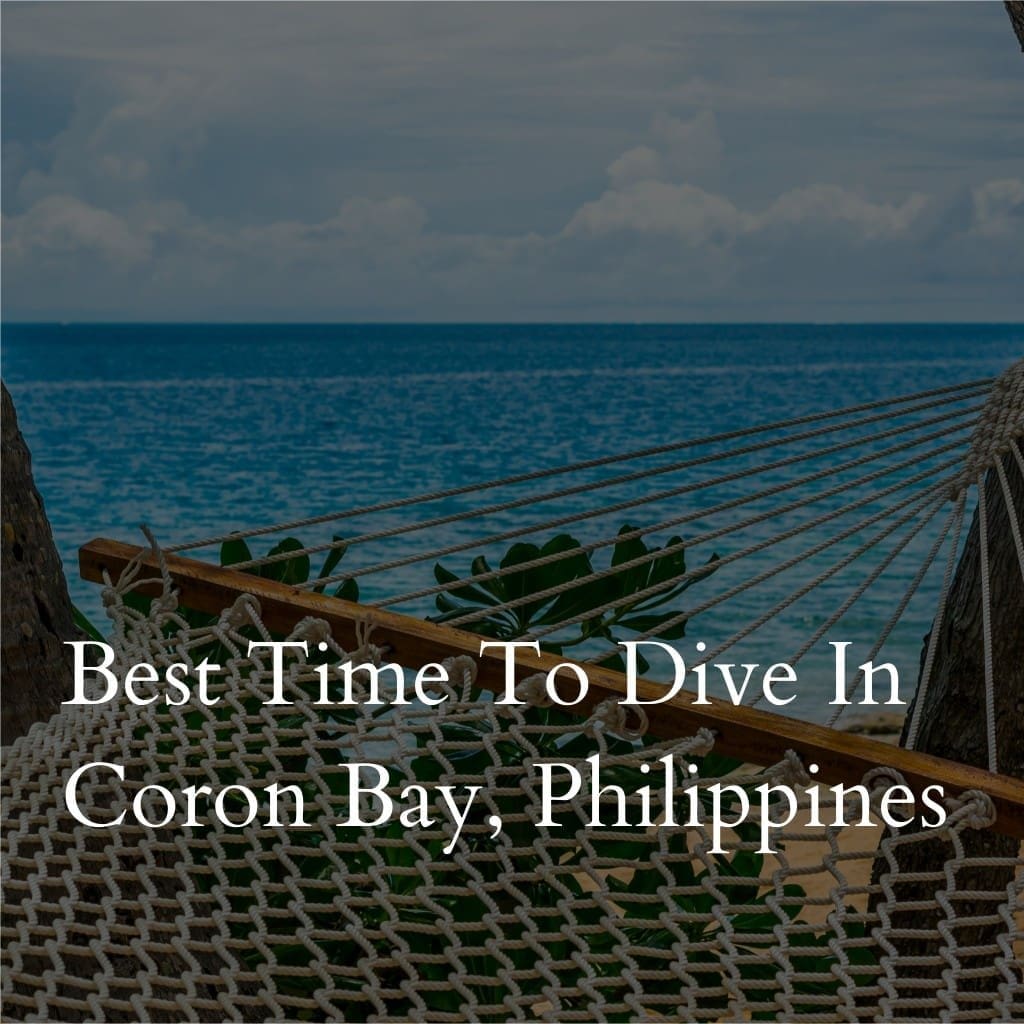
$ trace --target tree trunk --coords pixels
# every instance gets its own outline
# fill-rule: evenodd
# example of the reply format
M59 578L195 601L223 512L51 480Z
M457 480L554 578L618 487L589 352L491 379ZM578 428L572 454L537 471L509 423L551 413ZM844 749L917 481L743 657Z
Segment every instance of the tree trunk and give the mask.
M34 722L51 717L69 693L72 663L64 641L77 638L66 581L41 499L32 479L30 454L19 429L13 403L6 386L2 385L2 569L4 594L0 614L1 637L0 660L5 690L0 721L0 741L5 746L27 731Z
M947 600L916 746L918 750L983 768L988 767L986 729L980 526L976 510ZM1024 580L1010 526L1009 511L997 472L989 470L985 484L987 512L992 650L998 766L1001 773L1024 779ZM941 910L916 908L892 915L893 927L933 930L933 938L890 938L901 957L934 957L932 963L900 968L901 979L910 982L902 993L908 997L927 993L920 986L914 989L912 979L939 979L947 964L941 957L943 942L936 929L945 916ZM929 900L947 885L942 870L954 850L948 841L937 838L898 848L899 873L930 872L937 878L931 882L895 881L894 890L898 901ZM979 898L956 901L957 916L996 914L1000 895L1014 879L1014 867L973 867L959 869L954 883L958 894L979 893ZM955 927L958 946L977 945L984 950L972 955L958 954L963 968L990 966L999 951L995 941L1006 925L984 924ZM1015 858L1021 842L986 829L962 832L965 856ZM1003 457L1003 465L1018 520L1024 513L1024 476L1012 452ZM960 980L957 985L963 992L992 985L991 979ZM888 869L884 861L876 861L874 882ZM912 707L901 742L906 742Z
M1024 52L1024 2L1021 0L1004 0L1006 9L1021 47Z
M936 651L931 683L922 712L917 749L983 768L988 768L985 720L980 525L976 510L951 589ZM996 734L1000 773L1024 778L1024 582L1011 528L1008 509L997 472L988 471L985 488L987 509L993 673L995 684ZM1003 456L1003 466L1018 521L1024 512L1024 477L1012 453Z

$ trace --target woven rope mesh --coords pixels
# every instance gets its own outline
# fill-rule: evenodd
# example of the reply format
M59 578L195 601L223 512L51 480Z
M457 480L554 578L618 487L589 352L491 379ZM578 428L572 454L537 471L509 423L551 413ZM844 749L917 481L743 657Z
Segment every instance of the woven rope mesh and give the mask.
M640 782L640 765L671 753L691 783L744 785L771 780L807 781L795 758L774 766L739 765L716 755L709 733L681 739L640 738L603 714L583 722L553 708L500 706L476 689L470 659L450 663L449 701L439 706L324 708L311 703L318 690L312 664L289 662L286 706L270 706L270 664L245 653L251 639L268 636L254 598L242 598L211 625L191 626L168 593L145 615L124 604L134 581L107 591L119 663L218 660L226 669L210 689L219 705L75 707L30 731L11 751L3 789L5 822L4 1002L11 1017L68 1020L723 1020L1020 1019L1023 1013L1021 859L987 857L984 840L992 809L980 794L954 795L946 828L890 838L874 827L810 828L805 810L778 837L778 854L761 855L751 828L724 832L722 853L714 854L709 820L697 828L585 828L590 797L582 795L544 828L533 761L552 757L587 768L586 758L600 752L605 781ZM273 782L302 786L310 829L265 826L265 807L251 827L233 828L206 817L201 828L146 829L128 820L118 829L95 831L73 822L57 795L72 770L95 759L125 765L123 785L98 772L81 790L83 811L106 820L143 784L263 787ZM392 796L408 782L482 786L478 808L449 857L452 828L338 828L349 804L342 763L385 758L397 766ZM899 866L904 848L925 842L938 853L934 872L905 875ZM998 867L1006 883L993 891L972 890L971 872ZM306 619L292 637L324 640L327 624ZM326 657L377 658L370 635L363 650L345 653L332 642ZM893 776L882 771L864 782L872 794ZM492 840L489 815L501 815L503 832Z
M976 671L990 764L1013 753L1014 724L996 713L1000 667L991 623L1007 603L988 562L989 544L1013 534L1006 565L1024 568L1020 513L1010 494L1024 477L1024 361L999 378L491 482L485 498L468 486L247 532L251 540L308 528L346 533L253 555L236 534L177 546L180 551L227 544L242 597L206 616L184 607L169 573L146 569L141 557L104 589L118 676L131 665L216 662L211 703L69 706L9 749L3 780L3 997L8 1018L48 1020L685 1020L1024 1020L1024 855L999 833L992 804L982 792L945 792L946 824L926 831L882 829L879 800L901 777L883 766L837 790L811 785L813 770L790 752L776 764L741 763L721 756L712 733L662 735L658 723L608 699L584 719L542 701L529 679L520 684L527 704L503 706L477 684L473 659L452 659L438 706L367 704L369 676L357 672L353 705L319 704L318 663L386 661L366 630L344 651L325 620L289 618L290 637L324 653L287 662L285 705L271 705L273 664L249 643L272 638L243 570L285 580L295 557L306 562L295 596L314 589L364 601L367 622L389 607L502 636L536 637L606 665L609 628L572 647L607 612L607 582L633 571L632 603L686 592L686 605L632 620L632 634L680 637L695 614L710 651L744 662L754 640L793 650L794 665L834 628L851 621L876 637L871 657L899 639L915 653L931 622L907 744L913 747L938 649L935 642L969 513L977 503L985 664ZM108 769L91 769L78 789L82 812L109 822L146 786L211 787L189 827L183 802L164 828L143 827L130 812L118 827L93 829L77 822L63 803L67 779L90 761L124 767L123 783ZM349 765L356 762L386 764L396 809L410 783L429 789L431 824L350 826ZM791 786L801 806L763 854L755 801L747 823L730 828L744 799L765 783ZM568 763L582 774L580 792L542 823L541 763ZM530 535L545 541L569 525L582 537L532 547L494 569L480 559L460 578L458 560ZM441 786L480 787L460 835L441 805ZM262 795L250 825L235 827L209 811L213 794L224 793L227 818L240 822L247 809L234 785ZM666 824L663 807L644 818L644 791L671 785L680 824ZM306 828L286 800L271 823L272 785L299 788ZM872 584L898 569L896 606ZM491 588L483 604L463 601L467 580ZM653 526L620 527L639 508ZM326 558L320 577L309 572L309 554ZM550 491L516 490L557 476ZM411 572L435 561L433 583Z

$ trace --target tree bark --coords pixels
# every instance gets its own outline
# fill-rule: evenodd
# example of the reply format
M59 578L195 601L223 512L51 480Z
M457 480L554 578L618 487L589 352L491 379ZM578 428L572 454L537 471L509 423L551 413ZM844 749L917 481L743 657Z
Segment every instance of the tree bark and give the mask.
M0 663L4 686L0 734L0 741L5 746L27 731L34 722L51 717L67 694L71 678L71 658L63 642L77 638L66 581L41 498L33 482L30 454L19 429L13 402L5 385L0 385L2 393L2 554L3 600L0 609Z
M1024 53L1024 2L1021 0L1004 0L1005 6L1021 48Z
M947 600L916 746L919 750L982 768L989 767L986 729L980 526L976 510ZM985 482L987 512L992 650L998 766L1001 773L1024 779L1024 578L1010 527L1009 510L997 472L990 469ZM901 979L910 982L903 993L909 997L925 992L912 979L938 979L948 965L940 956L944 943L936 928L945 915L940 909L924 910L917 907L892 915L893 927L932 930L930 938L890 938L901 957L935 957L931 964L901 969ZM896 878L894 889L898 901L929 900L947 885L942 869L954 850L948 841L936 838L898 848L899 873L931 872L935 882L906 882ZM955 902L959 917L996 914L1000 895L1014 879L1014 867L973 867L960 868L954 883L959 894L987 894ZM958 946L988 947L988 951L959 957L964 968L990 966L999 951L995 944L1004 924L980 924L954 928ZM966 857L1016 857L1020 841L986 829L961 832ZM1024 475L1011 452L1002 459L1018 521L1024 513ZM985 978L958 982L960 990L984 989L993 982ZM874 882L889 870L883 859L875 862ZM900 743L906 743L912 708Z
M951 589L935 655L932 677L922 714L917 749L983 768L988 766L985 721L980 525L976 510ZM1011 530L1009 512L997 472L990 470L985 482L987 512L993 672L995 687L996 734L1000 773L1024 777L1024 580ZM1024 476L1011 452L1002 461L1018 522L1024 512ZM908 715L903 741L911 719Z

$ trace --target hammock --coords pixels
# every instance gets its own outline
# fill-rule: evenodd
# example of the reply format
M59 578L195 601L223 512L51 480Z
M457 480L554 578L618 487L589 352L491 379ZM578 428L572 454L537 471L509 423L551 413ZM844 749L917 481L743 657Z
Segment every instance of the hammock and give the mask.
M1018 756L1019 726L1000 709L1021 609L1006 603L1024 563L1018 496L1024 479L1024 360L999 377L162 548L92 541L81 551L83 576L101 583L118 665L196 663L209 656L225 668L210 690L220 704L68 706L11 749L4 777L4 1008L9 1017L56 1020L1019 1020L1024 1015L1024 783L998 772ZM691 694L628 709L614 641L669 639L707 668L791 643L790 663L818 679L823 641L856 639L858 663L903 650L926 634L916 695L901 749L836 727L850 705L829 705L825 686L814 724L763 710L764 690L745 692L740 706ZM63 804L63 787L74 770L94 760L124 765L124 781L87 773L79 787L80 808L104 821L144 786L299 786L311 828L253 824L150 827L128 817L116 830L78 825ZM980 584L977 767L917 750L941 699L973 515ZM696 820L677 827L637 824L647 768L663 759L680 789L718 787L725 819L765 781L791 785L800 796L793 820L775 831L772 853L761 852L757 818L724 828L694 799ZM479 786L479 805L461 831L439 812L426 827L340 825L349 803L350 763L387 761L395 804L407 784ZM450 681L436 684L439 705L317 705L319 663L398 663L413 668L443 659ZM878 804L887 788L942 783L947 817L940 829L883 829ZM538 760L573 764L584 778L598 753L604 780L622 787L594 794L585 784L543 825ZM545 672L570 659L586 666L592 686L584 702L562 706L544 686ZM324 652L288 660L283 705L268 705L275 677L269 653L249 642L287 637ZM516 705L494 699L506 686L506 665L480 638L539 642L515 655ZM992 549L1010 537L1010 584ZM559 700L575 691L572 672L556 675ZM846 692L852 702L866 682L851 668ZM587 827L596 807L613 824Z

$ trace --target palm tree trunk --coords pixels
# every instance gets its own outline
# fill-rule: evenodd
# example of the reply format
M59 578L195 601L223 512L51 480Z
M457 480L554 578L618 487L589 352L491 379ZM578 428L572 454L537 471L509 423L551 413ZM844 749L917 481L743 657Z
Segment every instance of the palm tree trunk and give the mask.
M0 667L5 685L0 724L0 741L5 746L27 731L34 722L51 717L71 690L71 661L63 642L77 638L66 581L41 498L33 482L30 454L19 429L13 402L5 385L0 385L2 393L2 572L4 593L0 611Z
M1021 0L1004 0L1006 9L1021 47L1024 52L1024 2Z
M921 715L917 749L985 769L989 763L986 725L980 525L976 510L949 594L936 650L932 676ZM997 471L989 470L985 481L996 736L1000 773L1024 778L1024 580L1010 524L1010 512ZM900 847L897 856L900 871L893 888L898 901L930 901L947 884L941 873L954 849L946 839L934 838ZM933 962L899 969L906 996L920 995L925 990L912 988L915 979L939 979L947 964L940 954L944 943L936 927L945 916L939 908L924 911L918 907L891 915L893 927L931 930L929 938L890 938L900 957L930 957ZM999 896L1014 881L1013 866L972 866L959 869L955 880L956 892L987 895L957 902L958 917L997 914ZM1006 925L989 923L955 928L958 947L979 946L976 954L958 956L964 968L990 966L999 952L996 942ZM1021 843L988 828L961 832L966 857L1015 858ZM1024 474L1012 452L1002 458L1017 521L1024 515ZM993 984L991 978L959 981L960 990L984 989ZM901 881L903 875L929 872L937 881ZM877 883L888 867L882 859L876 861L873 880ZM912 707L901 742L906 742Z

